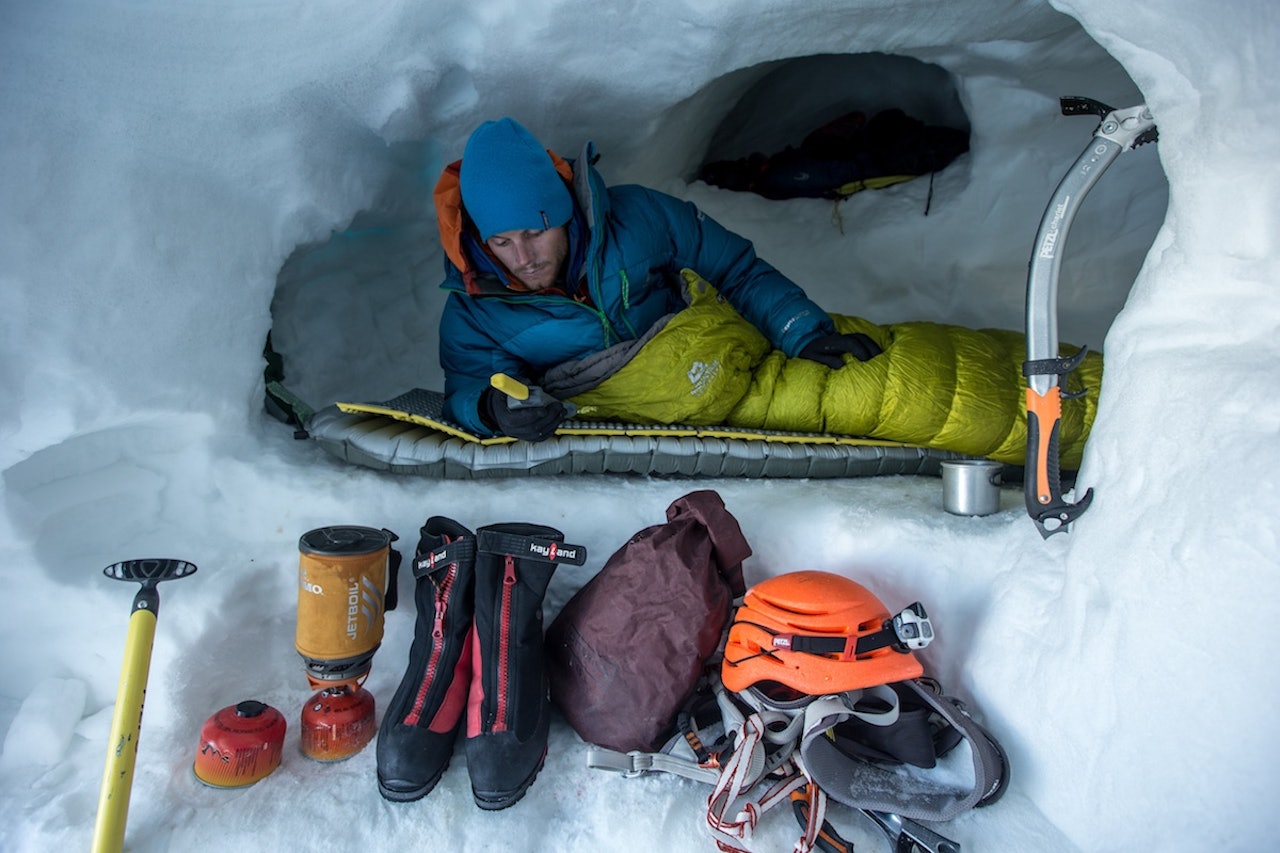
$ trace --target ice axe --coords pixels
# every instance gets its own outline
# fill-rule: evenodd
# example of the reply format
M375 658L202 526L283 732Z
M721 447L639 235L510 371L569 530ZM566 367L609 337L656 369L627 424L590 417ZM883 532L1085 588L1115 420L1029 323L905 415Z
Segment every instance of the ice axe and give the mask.
M1072 357L1059 357L1057 314L1057 287L1067 233L1086 195L1110 165L1124 152L1157 140L1158 132L1151 112L1145 104L1118 110L1092 99L1076 96L1060 98L1062 115L1095 115L1102 118L1092 138L1059 184L1043 215L1029 267L1026 301L1027 358L1022 367L1026 379L1027 440L1024 494L1027 511L1043 538L1064 531L1089 507L1094 492L1089 488L1077 502L1067 502L1062 493L1059 463L1061 400L1074 396L1064 392L1065 378L1085 358L1083 348Z
M142 583L135 596L128 625L122 670L117 692L94 832L92 850L97 853L122 849L144 701L159 606L158 582L182 578L197 572L197 567L190 562L168 558L128 560L108 566L102 571L108 578Z

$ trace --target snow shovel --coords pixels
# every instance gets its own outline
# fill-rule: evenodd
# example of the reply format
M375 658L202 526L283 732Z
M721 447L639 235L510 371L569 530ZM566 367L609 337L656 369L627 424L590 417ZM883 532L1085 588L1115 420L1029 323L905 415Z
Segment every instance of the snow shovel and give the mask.
M158 583L165 580L182 578L196 572L197 567L190 562L167 558L129 560L106 567L103 572L108 578L142 583L134 599L128 626L122 670L115 703L92 846L93 853L114 853L122 849L144 701L159 605Z
M490 385L508 396L509 400L508 405L512 408L519 408L531 406L544 406L559 401L566 411L565 418L573 418L577 413L577 408L574 403L566 401L556 400L537 386L529 386L506 374L496 373L491 376Z
M1024 494L1027 511L1044 538L1067 529L1088 507L1094 494L1090 488L1077 503L1066 502L1062 494L1059 463L1059 433L1063 395L1060 384L1085 356L1083 348L1072 358L1060 358L1057 319L1057 284L1068 230L1087 193L1121 153L1157 139L1157 130L1152 114L1145 104L1118 110L1086 97L1066 97L1059 99L1063 115L1097 114L1102 120L1088 144L1058 186L1045 211L1036 238L1029 271L1026 298L1026 327L1027 357L1022 370L1029 383L1026 391L1027 439Z

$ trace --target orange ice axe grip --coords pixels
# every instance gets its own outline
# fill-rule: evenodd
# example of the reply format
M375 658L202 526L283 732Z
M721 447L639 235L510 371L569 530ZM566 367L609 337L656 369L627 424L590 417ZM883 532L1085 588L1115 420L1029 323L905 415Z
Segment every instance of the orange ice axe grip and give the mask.
M1092 500L1093 490L1089 488L1079 502L1072 504L1063 499L1060 479L1059 450L1061 411L1061 393L1058 385L1052 385L1043 396L1030 387L1026 391L1027 417L1027 436L1026 469L1024 476L1024 494L1028 513L1037 526L1043 538L1067 529L1068 525L1086 511Z
M1034 431L1035 441L1028 440L1028 474L1027 481L1034 484L1034 499L1037 507L1051 504L1055 489L1059 487L1057 457L1061 412L1061 396L1059 387L1053 386L1043 395L1037 394L1032 388L1027 388L1026 397L1029 431ZM1047 440L1042 439L1047 433Z

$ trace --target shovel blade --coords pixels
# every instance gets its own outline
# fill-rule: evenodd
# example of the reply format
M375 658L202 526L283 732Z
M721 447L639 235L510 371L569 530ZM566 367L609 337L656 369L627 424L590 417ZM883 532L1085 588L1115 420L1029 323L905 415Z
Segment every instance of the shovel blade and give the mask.
M113 564L103 569L104 576L112 579L153 584L165 580L182 578L195 573L198 568L193 564L183 560L168 558L148 558L128 560Z

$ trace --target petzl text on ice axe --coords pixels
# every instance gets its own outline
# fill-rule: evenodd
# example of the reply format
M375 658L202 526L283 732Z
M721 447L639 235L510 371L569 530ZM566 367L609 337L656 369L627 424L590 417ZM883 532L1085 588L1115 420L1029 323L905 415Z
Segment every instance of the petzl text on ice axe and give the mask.
M157 584L161 581L186 577L196 572L197 567L190 562L166 558L129 560L106 567L103 572L108 578L141 583L141 588L135 596L128 625L123 664L115 703L92 846L94 853L122 850L145 695L159 606Z
M1087 147L1061 181L1045 211L1036 238L1030 263L1026 299L1026 327L1027 359L1022 368L1027 380L1027 442L1024 492L1027 511L1044 538L1058 532L1066 532L1070 524L1087 510L1093 494L1090 488L1077 503L1067 502L1062 496L1059 462L1061 402L1068 397L1060 388L1066 376L1084 359L1084 349L1071 358L1060 358L1057 319L1057 285L1068 230L1087 193L1121 153L1158 138L1152 114L1144 104L1119 111L1088 98L1065 97L1060 100L1063 115L1093 114L1102 119Z

